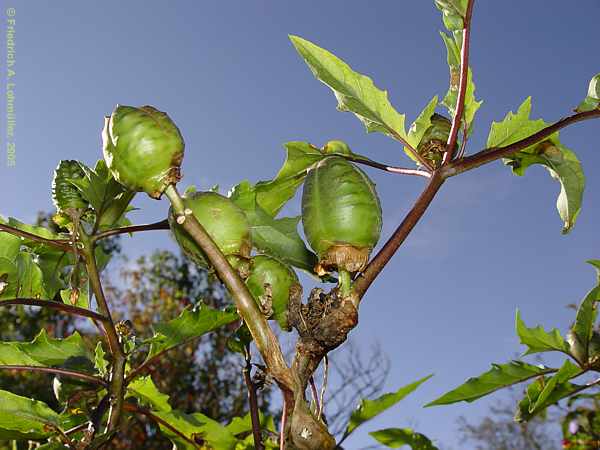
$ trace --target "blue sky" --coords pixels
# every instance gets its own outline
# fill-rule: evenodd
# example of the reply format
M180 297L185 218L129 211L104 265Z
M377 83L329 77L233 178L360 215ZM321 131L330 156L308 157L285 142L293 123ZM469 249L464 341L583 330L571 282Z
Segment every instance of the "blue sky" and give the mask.
M384 136L368 135L352 114L336 112L332 93L314 79L287 39L288 34L298 34L332 51L389 91L392 103L411 121L434 94L444 95L448 80L445 51L438 33L443 24L433 2L418 0L365 2L334 0L325 2L225 1L221 2L163 1L44 2L37 0L4 2L2 7L16 7L16 167L5 166L5 122L2 118L2 161L0 165L0 213L31 222L37 210L49 210L52 171L60 159L79 159L90 165L101 157L100 134L104 116L117 104L151 104L171 114L187 141L183 185L195 184L204 189L218 183L224 190L246 177L252 181L273 177L283 160L283 142L305 139L321 147L329 139L344 139L355 151L394 165L410 164L398 144ZM448 447L461 448L456 439L456 417L478 418L499 396L471 405L462 404L423 410L421 406L466 379L487 370L489 362L505 362L521 350L512 330L517 306L527 323L566 328L574 315L564 305L579 301L594 282L594 273L583 261L599 257L600 181L599 122L586 122L561 132L564 143L577 152L588 177L586 195L578 223L571 234L563 237L555 205L558 187L543 168L532 168L525 178L516 178L499 162L448 181L410 238L369 291L361 308L360 325L351 337L365 346L378 339L393 362L387 387L390 391L430 373L437 374L412 396L348 440L349 448L362 448L370 441L365 431L411 425ZM492 120L499 120L531 94L534 116L551 121L569 113L585 94L589 79L600 70L597 31L600 3L596 0L570 1L512 0L501 2L477 2L474 13L472 60L477 97L484 100L468 150L472 153L483 146ZM424 185L423 180L366 170L376 182L382 200L386 237L402 218ZM125 249L134 256L174 245L166 234L153 233L128 239ZM142 210L131 215L139 223L164 218L168 203L139 197L133 203ZM297 215L297 202L286 211Z

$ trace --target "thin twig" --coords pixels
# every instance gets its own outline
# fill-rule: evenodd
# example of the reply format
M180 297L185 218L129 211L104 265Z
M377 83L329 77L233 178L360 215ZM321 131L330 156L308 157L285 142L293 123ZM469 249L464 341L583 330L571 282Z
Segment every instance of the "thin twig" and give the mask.
M173 426L166 421L154 414L149 410L145 408L131 404L131 403L124 404L124 409L128 411L137 413L145 416L149 418L158 424L163 426L168 429L172 432L177 435L196 448L200 448L200 445Z
M255 383L252 381L251 374L252 365L249 345L247 345L245 349L245 365L243 369L243 375L248 392L248 396L254 443L255 450L264 450L264 446L262 442L260 421L258 403Z
M108 317L91 310L63 303L52 300L37 299L29 298L17 298L15 299L0 300L0 307L16 305L24 305L48 308L58 310L67 314L76 315L93 319L103 323L108 322Z
M350 161L368 166L392 173L404 175L421 176L421 177L430 178L431 176L430 172L418 169L412 169L408 168L400 167L389 166L369 159L355 158L350 156L340 155L342 156Z
M320 395L318 411L317 417L321 420L324 409L324 401L325 393L327 388L328 380L329 362L327 354L324 356L323 379L323 383L321 388Z
M65 435L70 435L88 428L90 424L90 422L85 422L65 431Z
M477 153L455 161L450 163L441 169L443 178L447 178L475 168L485 164L511 155L519 151L542 141L563 128L575 123L592 119L600 118L600 109L577 113L566 117L528 137L506 146L484 149Z
M353 285L353 290L360 300L369 287L405 240L414 227L423 215L443 183L444 179L439 172L434 172L427 186L415 203L413 207L392 235L378 253L369 263L364 271L358 275Z
M70 239L50 239L30 233L8 225L0 223L0 232L6 232L10 234L35 241L44 244L58 248L66 252L73 252L72 244Z
M279 439L280 441L279 450L285 450L285 434L287 422L288 409L290 405L288 403L287 397L284 393L283 400L282 417L280 425L280 434Z
M90 383L106 387L107 383L102 379L92 375L77 371L68 369L39 366L17 365L0 365L0 370L26 371L37 372L41 372L81 379Z
M257 347L271 374L281 388L290 392L295 392L295 384L290 369L287 365L278 340L245 283L231 266L217 245L191 212L191 210L186 210L182 199L174 185L170 185L165 191L171 203L178 222L192 238L202 249L211 263L221 280L229 290L235 302L240 315L248 327L253 337Z
M319 411L320 407L319 400L319 398L316 385L315 383L314 376L311 375L309 379L309 384L311 388L311 395L316 407L315 411Z
M463 20L464 25L463 27L461 53L461 60L459 86L455 111L452 122L450 134L447 143L446 150L444 157L443 164L447 164L453 158L459 130L461 126L465 104L465 99L468 81L469 57L471 22L474 0L468 0L465 16ZM468 127L465 121L464 128Z
M429 161L428 161L413 147L401 136L394 130L390 128L386 128L391 135L397 140L403 144L408 150L411 155L418 161L420 165L424 167L429 171L433 171L433 168Z
M164 218L164 220L153 223L140 225L135 225L117 228L109 230L99 233L92 237L93 242L112 236L116 235L132 233L144 231L161 230L166 230L170 229L168 220Z

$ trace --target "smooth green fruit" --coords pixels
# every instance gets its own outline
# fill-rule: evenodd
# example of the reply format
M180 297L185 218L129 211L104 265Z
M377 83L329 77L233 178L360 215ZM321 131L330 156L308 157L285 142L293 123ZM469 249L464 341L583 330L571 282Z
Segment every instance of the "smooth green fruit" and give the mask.
M228 198L214 192L196 192L183 197L184 207L189 209L215 242L222 252L234 266L242 266L244 261L249 258L252 246L250 235L250 226L244 212ZM169 223L178 243L186 255L201 267L208 268L209 264L202 250L177 221L171 208L169 212Z
M371 251L379 239L382 226L382 213L380 203L374 185L365 173L342 157L332 156L323 159L308 173L304 186L302 200L302 220L305 234L311 246L320 259L315 271L321 275L330 270L345 270L349 272L355 272L363 270L367 263Z
M442 160L446 147L447 141L450 135L451 129L451 121L440 114L434 113L431 118L431 124L423 136L417 147L417 151L426 159L432 163L434 167L438 167Z
M179 130L167 114L158 110L151 106L136 107L117 105L111 116L105 118L105 123L102 135L104 158L109 169L116 180L132 191L139 192L143 191L153 198L159 199L168 185L177 183L181 179L180 168L184 154L184 142Z
M291 330L288 320L288 305L294 286L300 287L296 273L288 266L276 259L265 255L259 255L252 258L250 262L250 274L246 281L247 286L259 305L265 310L268 310L267 316L276 319L283 330Z
M323 146L322 151L325 154L339 154L348 156L352 156L352 152L349 146L345 142L338 140L329 141Z
M85 174L78 161L72 160L61 160L59 164L55 170L52 185L52 199L56 208L59 213L63 212L69 214L75 211L87 209L89 205L88 201L84 199L79 189L69 181L72 180L84 178Z

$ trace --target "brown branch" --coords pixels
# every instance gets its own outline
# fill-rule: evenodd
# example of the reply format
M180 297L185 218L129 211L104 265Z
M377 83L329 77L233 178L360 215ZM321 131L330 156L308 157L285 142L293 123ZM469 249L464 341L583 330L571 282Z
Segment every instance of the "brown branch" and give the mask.
M168 230L170 227L167 219L153 223L140 225L135 225L117 228L109 230L99 233L92 237L92 241L95 242L101 239L116 235L139 232L141 231L164 230Z
M66 252L72 252L74 251L71 240L67 239L50 239L39 236L19 229L5 224L0 223L0 232L6 232L10 234L35 241L44 244L58 248Z
M191 210L186 210L182 199L174 185L170 185L165 191L171 203L178 222L197 244L201 247L220 278L231 294L241 317L243 318L251 333L258 349L268 368L270 373L282 389L293 392L296 388L290 369L287 365L278 340L245 283L231 266L217 245L191 212Z
M245 351L245 365L243 369L243 375L245 383L247 387L250 412L254 442L254 446L256 450L264 450L264 446L262 442L261 431L258 402L257 397L256 386L251 377L251 370L252 366L249 345L247 345Z
M387 128L388 132L392 134L394 138L403 144L408 150L411 154L418 162L422 166L426 168L429 172L433 171L433 168L429 161L428 161L413 147L393 129Z
M145 408L131 404L132 403L127 403L123 405L125 410L143 415L149 418L158 424L163 426L168 429L172 432L177 435L196 448L200 448L200 445L163 419L154 414L149 410Z
M369 263L364 271L358 275L353 285L353 290L360 300L369 287L405 240L423 215L443 183L444 179L439 172L434 172L426 188L421 194L410 211L392 235L378 253Z
M17 365L0 365L0 370L28 371L50 373L79 379L98 385L105 387L108 386L106 382L100 378L88 374L73 370L68 369L39 366Z
M443 164L447 164L453 158L458 136L459 129L460 129L464 111L465 103L465 99L468 81L469 57L471 22L474 0L468 0L465 16L463 20L464 25L463 28L461 52L461 60L459 85L459 89L455 109L455 113L452 122L450 134L447 143ZM465 121L464 126L466 130L467 125Z
M368 166L392 173L404 175L421 176L421 177L430 178L431 176L430 172L422 170L399 167L390 166L368 159L357 158L349 156L344 155L340 155L350 161Z
M87 317L103 323L108 323L108 318L105 316L96 312L83 308L51 300L47 300L27 298L15 298L17 299L0 300L0 307L16 305L23 305L49 308L58 310L67 314L78 315L78 316Z
M488 163L511 155L523 149L542 141L563 128L575 123L596 118L600 118L600 109L577 113L566 117L528 137L506 146L493 148L484 149L477 153L459 160L456 160L441 169L443 178L447 178L478 167Z

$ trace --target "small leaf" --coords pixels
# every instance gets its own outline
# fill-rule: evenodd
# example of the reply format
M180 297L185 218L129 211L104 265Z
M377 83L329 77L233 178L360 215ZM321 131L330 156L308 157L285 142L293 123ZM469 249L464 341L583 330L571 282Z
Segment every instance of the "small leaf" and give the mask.
M553 329L550 333L546 332L540 325L534 328L527 328L520 316L518 309L517 311L515 328L520 339L520 343L529 347L525 355L542 352L553 351L558 351L569 354L569 346L562 337L557 329Z
M52 435L54 430L59 426L59 415L54 411L45 403L17 395L7 391L0 390L0 439L14 440L40 439Z
M548 402L558 385L562 385L569 380L581 374L582 370L567 359L559 371L546 382L536 401L529 406L529 414L535 414L549 406Z
M408 445L413 450L439 450L425 435L416 432L409 428L400 429L398 428L389 428L371 432L368 434L382 444L389 448L399 448Z
M560 182L561 190L557 200L557 208L560 216L564 223L563 233L568 233L574 225L579 213L585 185L585 178L579 161L573 152L560 143L558 133L556 133L543 142L532 145L512 155L504 160L505 164L511 166L514 174L522 176L527 168L534 164L539 164L545 167L553 178ZM503 147L523 139L548 126L542 119L530 120L531 100L529 96L522 104L516 114L509 112L501 123L492 123L487 145L490 147Z
M303 182L309 168L325 156L317 148L306 142L294 141L285 144L286 154L286 159L281 169L273 180L258 182L254 187L256 194L256 201L266 213L273 217L277 215L281 209L295 194L298 188Z
M573 325L572 330L583 347L583 351L586 356L588 353L588 346L592 336L597 314L597 304L600 300L600 279L598 285L589 292L580 304L578 308L575 321Z
M353 112L364 124L368 132L380 132L400 141L406 140L405 121L405 116L397 112L389 102L387 92L377 88L369 77L356 72L343 61L328 51L298 36L289 36L292 42L298 52L305 61L316 78L331 88L338 102L338 110Z
M466 14L467 4L467 0L434 0L437 8L442 12L444 25L448 30L453 32L460 30L464 27L464 18Z
M442 32L440 34L447 48L447 61L450 73L450 79L449 88L442 102L447 109L451 117L454 117L457 103L460 78L461 68L461 54L459 45L462 41L462 32L454 34L454 38ZM474 93L475 87L473 80L471 68L469 66L467 74L467 85L465 95L465 102L463 116L464 121L463 125L470 133L473 127L471 127L475 114L482 104L482 101L476 101Z
M140 377L132 381L127 387L130 394L138 398L143 403L149 405L155 410L168 412L172 409L169 403L169 395L160 392L149 375L148 376Z
M178 345L199 337L224 325L240 319L234 309L219 310L211 308L204 304L200 304L194 309L187 308L176 318L166 322L162 322L154 325L154 335L150 340L151 345L148 357L149 358Z
M0 364L5 365L59 366L69 359L88 356L88 352L81 336L76 332L64 339L49 338L45 330L41 330L39 334L30 342L0 342Z
M101 377L105 377L108 373L109 362L105 359L106 353L103 348L102 344L103 343L99 341L96 346L95 349L94 367L95 367Z
M349 435L359 426L379 415L403 399L418 388L422 384L434 375L429 375L413 383L401 388L396 392L384 394L373 400L363 399L356 410L352 412L344 435Z
M577 108L576 111L579 112L591 111L600 107L600 73L593 77L590 81L588 88L588 94L582 102Z
M427 407L432 406L450 404L462 401L472 402L495 391L527 380L543 374L555 372L557 370L542 366L540 367L518 361L512 361L506 364L492 364L492 369L478 377L470 378L462 385L426 405Z
M438 97L435 95L413 123L409 129L407 137L407 141L412 147L416 149L426 131L432 125L431 118L434 113L438 103ZM412 153L405 148L405 153L410 157L417 162Z
M597 282L600 286L600 260L588 260L587 263L588 263L595 267L597 272Z
M243 209L250 223L252 240L254 246L259 252L279 259L284 262L314 275L314 267L317 262L317 256L308 249L298 233L297 228L300 217L275 219L265 212L257 203L255 189L247 182L242 182L233 188L231 192L231 198L237 206Z

